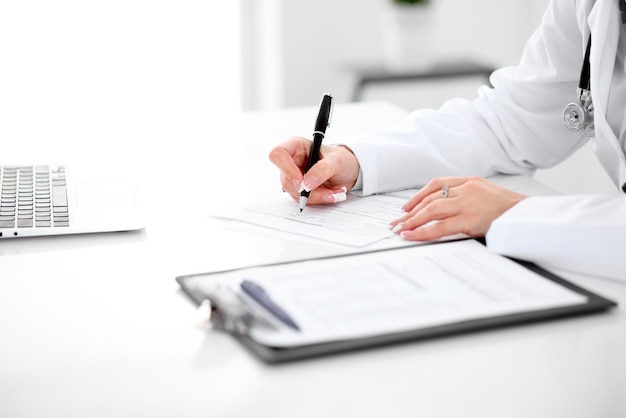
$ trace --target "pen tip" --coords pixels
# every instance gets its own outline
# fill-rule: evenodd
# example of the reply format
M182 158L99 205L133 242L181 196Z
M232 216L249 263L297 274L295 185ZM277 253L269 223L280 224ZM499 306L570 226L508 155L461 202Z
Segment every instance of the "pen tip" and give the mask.
M300 212L301 214L303 210L306 205L307 201L307 198L305 196L301 196L299 200L299 206Z

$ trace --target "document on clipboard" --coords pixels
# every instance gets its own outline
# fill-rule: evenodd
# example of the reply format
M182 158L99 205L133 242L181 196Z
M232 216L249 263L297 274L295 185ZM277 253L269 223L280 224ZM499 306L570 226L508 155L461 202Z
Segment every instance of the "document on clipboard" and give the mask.
M492 253L482 244L472 239L432 245L371 252L179 277L177 281L196 303L209 302L213 313L212 322L235 335L265 361L277 362L417 339L605 310L612 307L615 303L578 287L531 264L518 262ZM294 323L290 325L240 289L245 280L263 289L264 295Z

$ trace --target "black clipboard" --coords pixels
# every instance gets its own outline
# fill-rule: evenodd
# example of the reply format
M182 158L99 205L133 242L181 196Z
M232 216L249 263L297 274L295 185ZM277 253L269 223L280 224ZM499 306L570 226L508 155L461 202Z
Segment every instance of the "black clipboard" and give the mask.
M532 263L508 258L540 276L587 298L585 303L477 319L473 319L441 325L400 332L385 333L373 336L286 347L274 347L263 344L255 340L246 332L245 327L252 326L250 317L245 317L246 313L235 313L227 306L231 303L224 299L211 297L212 320L214 328L228 331L253 353L266 363L279 363L384 346L453 335L480 331L588 314L597 313L616 307L617 303L572 283ZM175 278L184 292L198 307L210 298L206 292L200 291L191 283L201 277L205 280L219 280L220 274L258 267L265 268L308 261L309 259L277 263L199 274L179 276ZM315 260L331 259L341 257L350 257L387 251L404 251L413 247L404 248L386 249L347 255L339 255L319 258ZM225 324L226 316L239 316L242 322Z

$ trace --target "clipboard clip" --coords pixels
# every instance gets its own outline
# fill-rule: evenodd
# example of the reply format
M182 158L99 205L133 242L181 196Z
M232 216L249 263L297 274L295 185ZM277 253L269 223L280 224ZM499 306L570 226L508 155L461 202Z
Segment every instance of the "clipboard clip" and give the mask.
M213 329L222 330L233 334L248 335L252 327L265 327L274 328L271 323L258 314L246 303L241 298L234 290L224 285L216 284L212 286L204 289L205 297L199 306L197 326L202 329L209 323Z

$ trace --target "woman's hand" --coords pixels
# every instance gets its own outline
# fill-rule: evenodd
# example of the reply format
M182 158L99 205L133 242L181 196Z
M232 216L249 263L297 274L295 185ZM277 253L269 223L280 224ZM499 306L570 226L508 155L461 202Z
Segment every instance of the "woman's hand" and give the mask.
M270 160L280 169L280 179L284 191L288 193L297 201L303 188L311 191L308 200L309 204L333 203L346 199L346 193L354 186L359 174L359 164L357 158L347 147L339 146L329 146L323 145L320 152L321 156L320 160L304 175L312 142L304 137L293 137L271 150L269 156Z
M415 241L423 241L436 239L444 236L462 233L472 237L484 237L493 221L527 196L512 191L497 185L481 177L449 177L445 178L436 178L431 181L404 205L402 209L407 213L403 216L391 222L390 227L405 239Z

